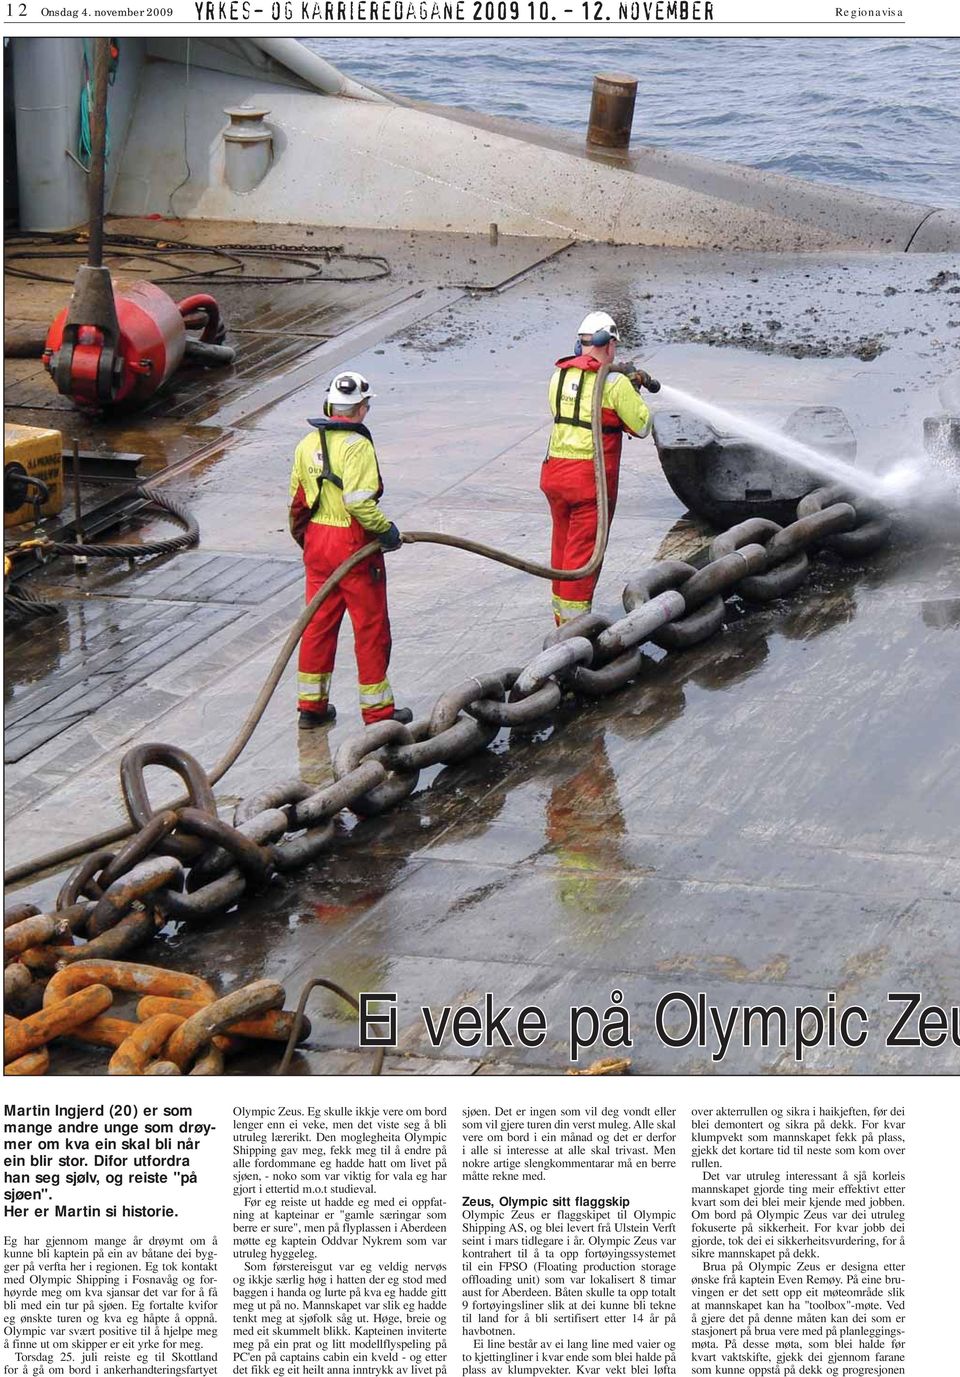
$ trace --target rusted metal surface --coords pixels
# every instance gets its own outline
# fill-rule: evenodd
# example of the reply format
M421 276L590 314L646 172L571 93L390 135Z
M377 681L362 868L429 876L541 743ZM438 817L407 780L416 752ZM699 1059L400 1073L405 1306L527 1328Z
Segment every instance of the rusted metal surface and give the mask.
M118 1018L107 1014L101 1014L79 1027L72 1030L70 1036L74 1040L96 1046L115 1049L134 1033L138 1024L132 1020Z
M192 867L189 879L190 889L194 890L234 869L236 848L248 842L258 843L257 859L252 871L255 875L262 866L265 871L270 862L271 852L262 849L262 844L277 841L286 833L290 826L289 814L278 808L268 808L254 813L248 822L239 822L231 831L230 844L216 847L208 852ZM276 850L272 853L274 866L280 864ZM265 881L271 877L265 873Z
M49 1053L46 1046L27 1053L4 1065L4 1076L15 1076L19 1075L32 1076L45 1074L49 1068Z
M51 974L58 966L64 953L69 952L69 948L59 949L51 945L46 945L38 948L32 948L20 954L20 961L29 971L35 975Z
M93 88L90 115L91 154L88 175L89 237L87 262L92 267L101 267L103 263L103 238L104 202L107 136L107 110L111 52L110 39L98 38L93 40L94 58Z
M636 78L624 74L607 73L594 76L587 137L587 143L614 149L625 149L629 147L633 122L638 82Z
M33 979L30 970L19 961L14 961L5 966L4 973L4 1005L12 1007L18 1004L32 987Z
M82 903L86 911L92 911L94 903L103 896L103 888L94 877L107 870L115 858L115 852L105 849L99 849L90 854L71 872L59 891L56 902L58 911L64 911ZM84 904L83 896L87 896L88 902Z
M294 1016L290 1011L272 1010L256 1017L232 1023L224 1030L230 1036L286 1042L291 1033ZM138 1018L146 1019L160 1013L175 1014L183 1020L200 1011L205 1005L193 1000L164 998L156 996L145 996L137 1005ZM312 1032L309 1019L303 1018L298 1029L298 1040L306 1041Z
M108 1075L143 1075L150 1062L156 1060L171 1035L183 1023L183 1016L167 1013L159 1013L151 1016L135 1027L133 1032L117 1047L108 1065Z
M197 808L186 807L178 810L178 825L184 832L205 842L217 845L232 857L240 871L251 885L266 885L277 876L277 869L272 852L260 846L247 835L223 822L216 816Z
M253 1041L293 1043L309 1036L310 1023L282 1010L285 994L283 986L271 981L259 981L217 999L211 987L199 977L135 963L90 959L62 967L47 983L41 1009L23 1018L4 1015L4 1058L14 1074L42 1074L50 1067L48 1055L35 1055L56 1039L63 1037L112 1050L108 1075L165 1074L218 1075L224 1071L225 1057ZM136 1021L106 1014L115 993L140 996Z
M5 909L3 922L5 929L21 922L42 912L37 906L26 902L14 902Z
M54 914L38 914L11 926L4 931L4 954L5 960L19 955L30 948L56 940L72 934L69 923L65 919Z
M144 777L144 768L149 765L163 765L179 776L186 787L189 798L194 809L216 817L216 805L212 789L206 775L193 757L186 752L164 743L143 743L125 754L121 768L121 787L126 807L132 822L142 829L151 822L154 811L151 805ZM193 839L180 838L176 842L164 841L162 850L187 860L196 860L205 848Z
M208 1047L197 1058L188 1074L192 1076L218 1076L224 1074L225 1060L223 1052L214 1039ZM178 1065L174 1062L166 1064Z
M359 1012L359 1001L340 984L323 976L310 978L303 986L293 1018L283 1057L277 1071L277 1075L284 1075L288 1071L298 1043L302 1037L302 1029L306 1025L305 1010L308 998L314 990L319 988L328 990L350 1007L354 1012ZM379 1047L374 1050L368 1073L378 1076L381 1074L384 1060L384 1047Z
M86 933L92 939L100 936L116 926L136 902L148 899L158 890L182 884L182 866L175 857L159 855L148 857L112 883L97 903L86 921Z
M129 872L148 856L178 823L178 814L170 808L157 814L109 860L102 870L97 866L87 874L82 869L75 872L74 883L82 876L83 884L89 885L91 877L99 872L99 879L88 890L91 896L101 900L111 894L113 885L123 876L129 877ZM143 892L133 896L139 898L152 891L144 886ZM111 901L116 907L121 907L115 896Z
M94 984L69 995L64 999L25 1018L14 1028L5 1027L4 1046L5 1062L16 1059L73 1030L105 1011L113 1001L111 991L101 984Z
M230 869L226 874L201 886L193 892L178 894L172 890L167 890L163 897L164 910L170 916L180 921L200 920L210 917L233 906L246 890L246 881L238 869Z
M155 910L137 908L126 914L112 927L89 939L84 945L66 948L59 955L59 964L96 958L110 960L122 957L135 950L156 933L162 923L162 918Z
M86 922L86 935L94 942L112 941L126 950L152 927L149 915L129 911L141 901L178 920L204 919L234 906L248 888L323 853L334 839L328 822L341 807L367 818L390 809L414 792L422 767L452 764L489 745L501 725L520 729L538 723L556 709L566 688L594 697L621 688L640 667L636 649L649 639L667 649L687 649L717 632L727 616L724 597L774 577L783 569L794 579L797 559L810 546L864 529L871 545L889 533L881 518L859 501L835 501L843 495L832 489L810 495L797 522L782 530L773 522L743 524L714 543L711 560L700 570L682 561L663 560L629 579L622 598L627 615L612 624L592 613L547 636L544 648L524 669L507 669L468 680L440 697L429 717L409 726L390 721L375 724L342 742L333 759L336 784L309 795L300 781L277 785L236 810L233 828L217 817L213 791L199 763L185 751L156 742L136 747L122 759L121 782L131 821L142 830L117 856L105 852L100 873L85 862L61 891L61 899L101 894ZM153 815L143 773L148 763L168 767L187 784L192 806ZM29 918L38 933L56 928L56 914ZM150 848L178 855L190 869L185 877L177 857L143 857ZM115 876L105 892L103 881Z
M261 980L222 998L198 1011L177 1027L167 1043L166 1058L184 1071L210 1046L216 1034L224 1032L233 1024L281 1007L286 996L282 986L273 981Z
M70 994L93 983L103 984L114 990L131 992L140 995L154 995L172 998L190 999L206 1004L214 1002L216 996L209 984L198 976L143 964L119 961L83 960L57 973L49 982L45 994L45 1005L51 1005L61 1001Z

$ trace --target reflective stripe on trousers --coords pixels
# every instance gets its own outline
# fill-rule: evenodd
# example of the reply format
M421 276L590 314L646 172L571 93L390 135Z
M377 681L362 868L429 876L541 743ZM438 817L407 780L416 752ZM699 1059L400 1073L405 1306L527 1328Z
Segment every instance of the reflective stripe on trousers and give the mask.
M552 598L552 606L557 626L561 626L582 614L591 610L592 602L588 600L570 600L564 599L554 594Z
M393 710L393 698L387 677L391 643L383 554L374 554L348 573L315 614L301 639L298 669L304 683L321 682L326 675L326 694L334 666L339 630L344 614L348 612L353 627L362 715L367 723L391 717ZM307 530L304 551L307 599L312 598L336 567L370 538L357 523L345 528L311 522ZM300 698L300 708L314 712L327 706L324 696Z
M380 709L393 709L394 705L393 693L389 681L385 678L373 684L359 683L359 700L362 713L366 713Z
M593 465L587 461L549 458L542 465L540 486L549 504L552 521L551 563L556 569L571 570L585 566L592 556L597 532L596 486ZM590 577L573 580L555 580L552 585L554 612L559 624L572 618L563 609L576 606L576 614L590 609L600 571ZM618 494L619 462L608 459L605 464L609 520L612 524Z
M330 684L332 676L331 672L321 673L313 673L298 671L298 699L302 707L304 703L315 705L319 704L326 705L329 697Z

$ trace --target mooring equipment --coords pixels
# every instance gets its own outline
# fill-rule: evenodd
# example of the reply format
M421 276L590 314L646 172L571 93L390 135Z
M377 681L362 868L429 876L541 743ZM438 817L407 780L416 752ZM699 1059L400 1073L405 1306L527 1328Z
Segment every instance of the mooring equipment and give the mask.
M659 409L654 418L652 432L663 472L675 495L693 512L717 527L754 517L783 524L791 519L799 501L808 493L830 481L828 474L820 475L739 435L721 429L691 412L679 409ZM851 462L856 458L856 439L841 409L828 406L803 406L794 410L783 425L783 435L816 447L820 452Z
M677 560L661 560L632 576L624 589L622 617L586 613L552 632L526 665L477 674L441 694L429 715L407 726L393 721L374 723L342 742L334 755L334 781L319 788L299 779L279 781L237 804L231 824L219 816L212 786L233 763L260 718L307 621L342 576L379 546L373 541L344 562L297 619L237 740L209 773L188 752L167 743L144 743L126 752L119 775L130 824L7 872L11 880L95 847L63 883L53 909L44 913L31 904L17 903L5 912L5 982L14 1008L44 1007L6 1029L6 1056L17 1074L36 1074L47 1067L19 1061L64 1033L118 1049L110 1073L178 1074L194 1063L193 1075L223 1071L221 1033L286 1040L284 1071L303 1032L304 991L295 1014L280 1014L284 988L262 980L238 993L238 1002L209 1004L213 991L181 988L192 977L127 962L128 955L150 942L168 921L204 922L233 908L247 894L320 857L336 845L336 817L344 809L363 819L392 809L415 792L422 769L455 764L488 748L502 729L533 732L560 711L565 694L569 717L585 702L618 692L642 673L647 643L680 652L719 632L729 615L725 599L731 595L762 603L790 594L808 575L810 547L826 547L842 557L859 558L886 543L890 525L872 519L854 494L824 487L804 498L789 526L752 518L715 537L702 568ZM109 986L165 997L140 1004L141 1025L104 1019ZM187 796L157 809L143 776L147 766L164 766L186 786ZM101 992L75 1008L80 981ZM350 995L320 978L318 982L355 1004ZM206 1047L212 1060L194 1061Z
M762 603L790 594L809 573L808 548L822 545L842 557L862 557L888 540L891 522L839 487L822 487L802 499L787 525L752 518L716 537L701 568L678 560L659 561L631 577L623 593L623 617L588 613L551 632L528 663L476 675L439 696L430 714L408 726L394 721L375 723L341 743L334 758L334 782L319 789L299 779L280 781L237 805L231 823L220 817L212 787L229 770L252 735L309 621L344 576L381 547L373 540L343 561L297 617L244 723L220 760L209 771L185 751L167 743L146 743L128 750L121 764L121 787L130 822L7 870L8 884L85 855L65 881L51 912L16 903L5 915L6 981L16 1008L44 1008L10 1025L6 1055L16 1074L37 1074L49 1065L48 1042L64 1032L116 1048L110 1071L168 1075L220 1073L224 1065L220 1035L240 1033L240 1021L273 1013L288 1046L280 1068L285 1072L303 1030L303 1011L310 988L321 983L354 1005L353 996L321 977L308 983L293 1014L282 1014L284 987L261 981L247 987L239 1004L187 1004L175 1012L154 1003L137 1011L143 1022L108 1028L109 985L101 973L126 981L124 957L152 939L170 921L201 922L232 909L249 890L281 881L283 875L319 857L336 843L336 816L346 808L362 819L391 809L413 794L423 768L455 764L489 747L501 730L535 731L563 708L619 691L643 671L645 644L680 651L719 632L727 619L727 595ZM436 532L407 531L404 542L447 544L545 578L583 576L583 571L558 571L476 542ZM591 417L599 520L590 569L602 563L609 529L600 424L605 366L598 372ZM144 769L164 765L186 786L187 794L157 807L147 792ZM71 994L54 983L86 967L95 984ZM83 994L83 1007L69 1004Z
M78 270L69 306L56 316L47 334L43 360L60 393L71 398L80 411L96 414L120 405L142 405L173 375L188 354L205 364L221 365L233 362L233 351L223 344L224 332L217 300L203 292L176 303L161 288L148 281L135 282L118 295L103 261L106 152L106 114L111 55L109 39L96 39L91 158L89 173L89 234L87 263ZM188 340L187 325L202 325L199 341Z

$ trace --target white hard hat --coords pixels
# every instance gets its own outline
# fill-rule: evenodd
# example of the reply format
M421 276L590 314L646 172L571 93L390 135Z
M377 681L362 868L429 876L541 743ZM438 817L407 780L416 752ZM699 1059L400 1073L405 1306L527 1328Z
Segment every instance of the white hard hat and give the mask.
M370 391L370 384L364 376L356 372L343 372L334 378L329 388L326 401L329 405L344 406L353 406L369 400L376 395Z
M593 336L600 332L605 332L613 339L619 341L620 337L616 323L608 313L601 311L595 311L588 314L581 323L578 332L578 336Z

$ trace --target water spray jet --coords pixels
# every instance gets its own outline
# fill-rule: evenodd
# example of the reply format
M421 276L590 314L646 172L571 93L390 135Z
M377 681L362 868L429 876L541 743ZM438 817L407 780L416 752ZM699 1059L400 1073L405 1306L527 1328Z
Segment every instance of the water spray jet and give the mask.
M677 496L693 511L718 526L755 515L783 523L804 495L822 484L840 485L849 494L889 508L920 510L943 503L945 483L937 478L936 468L958 476L959 462L942 463L927 444L928 456L912 455L881 472L856 464L857 442L842 412L835 407L798 407L780 428L748 415L720 406L672 385L662 385L652 429L664 473ZM924 427L940 436L952 430L941 425L941 418L930 418Z
M690 411L704 418L720 436L742 437L773 458L798 466L811 476L811 487L828 480L846 485L865 496L881 498L885 490L883 479L852 464L835 452L806 443L785 431L764 423L741 412L735 412L707 401L672 385L663 384L659 400L672 408Z

